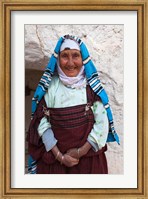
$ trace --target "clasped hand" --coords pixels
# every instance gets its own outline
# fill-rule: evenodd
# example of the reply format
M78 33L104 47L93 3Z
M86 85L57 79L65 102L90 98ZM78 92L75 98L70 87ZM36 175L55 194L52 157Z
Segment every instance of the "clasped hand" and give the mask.
M73 148L68 150L64 156L63 162L66 166L71 167L77 165L79 163L79 159L88 152L89 148L86 149L83 147L79 148ZM65 158L65 163L64 161Z
M62 164L63 164L68 167L72 167L78 164L79 162L79 157L80 159L79 155L78 151L79 152L77 148L71 148L73 149L69 149L63 156Z
M63 155L62 154L57 147L58 146L54 146L52 149L52 151L55 156L57 160L61 162L61 164L63 164L68 167L72 167L78 164L79 163L79 159L86 154L87 154L87 153L91 147L91 146L87 141L82 147L78 148L74 148L70 149Z
M63 164L68 167L72 167L78 164L79 163L79 159L75 158L71 156L67 153L63 155L63 157L62 164Z

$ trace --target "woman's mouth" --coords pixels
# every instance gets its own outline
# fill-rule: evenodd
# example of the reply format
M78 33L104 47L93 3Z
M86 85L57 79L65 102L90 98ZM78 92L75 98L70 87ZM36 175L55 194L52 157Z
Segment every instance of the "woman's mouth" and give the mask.
M72 67L74 68L66 68L66 70L70 71L74 71L77 67Z

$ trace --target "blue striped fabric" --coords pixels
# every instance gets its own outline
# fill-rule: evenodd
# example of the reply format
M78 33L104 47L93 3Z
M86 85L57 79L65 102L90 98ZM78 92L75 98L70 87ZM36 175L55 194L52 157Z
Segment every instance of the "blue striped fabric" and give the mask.
M37 172L37 164L35 160L33 160L33 159L29 154L28 161L28 174L36 174Z

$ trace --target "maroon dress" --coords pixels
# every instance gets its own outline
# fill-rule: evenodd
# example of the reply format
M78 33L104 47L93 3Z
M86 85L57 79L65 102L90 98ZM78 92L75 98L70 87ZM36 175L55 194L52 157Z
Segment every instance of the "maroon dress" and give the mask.
M92 110L90 108L95 101L99 100L99 97L96 96L89 86L87 86L87 104L79 105L70 107L62 108L47 108L44 98L41 101L38 106L38 108L30 125L28 135L28 145L29 153L33 158L33 159L37 161L37 173L40 174L107 174L108 172L107 163L105 153L107 149L107 145L97 152L92 149L90 149L88 153L84 156L80 158L78 165L71 167L67 167L63 165L56 159L51 151L47 152L46 151L41 139L38 134L37 129L41 119L46 115L50 121L51 127L54 133L55 138L58 140L57 145L60 151L64 154L68 150L72 148L78 148L84 145L87 140L88 136L92 129L94 124L94 116ZM49 117L46 114L48 111Z

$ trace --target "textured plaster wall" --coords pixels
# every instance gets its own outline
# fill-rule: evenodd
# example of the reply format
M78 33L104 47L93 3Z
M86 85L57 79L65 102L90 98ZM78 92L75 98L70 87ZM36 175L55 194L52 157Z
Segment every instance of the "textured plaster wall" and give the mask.
M101 81L104 87L108 94L111 107L113 112L115 128L119 135L120 136L121 144L120 146L115 143L108 144L108 150L106 153L108 161L109 173L114 174L123 174L123 119L123 101L124 97L123 86L123 44L124 40L123 35L123 25L25 25L25 63L26 71L25 75L26 97L25 101L26 121L26 129L27 131L30 120L31 108L31 100L33 93L44 70L48 62L56 44L59 37L66 34L70 34L75 35L81 38L86 45L89 51L93 61L98 70Z

